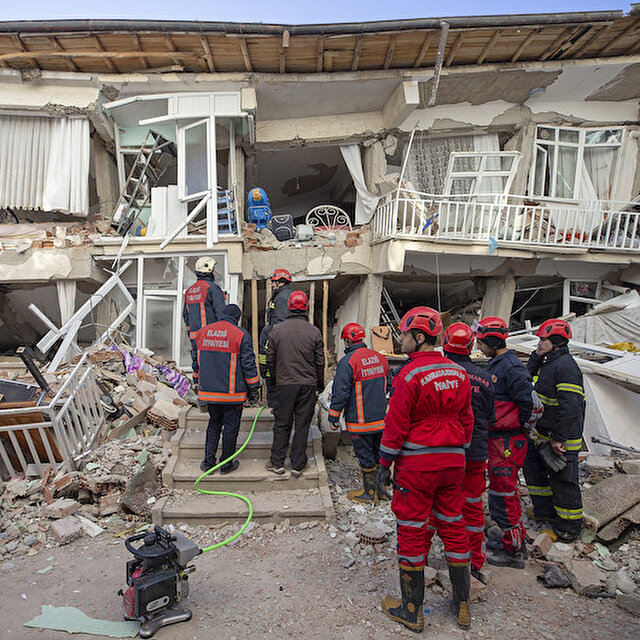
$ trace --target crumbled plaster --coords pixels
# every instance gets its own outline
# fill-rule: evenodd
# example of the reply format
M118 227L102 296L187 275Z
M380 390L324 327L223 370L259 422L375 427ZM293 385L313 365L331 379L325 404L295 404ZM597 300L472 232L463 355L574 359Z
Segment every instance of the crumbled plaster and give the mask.
M452 105L437 106L427 109L418 109L411 114L400 127L403 131L409 131L416 127L420 130L450 127L452 123L457 126L461 123L474 126L488 126L499 116L514 105L503 100L496 100L479 105L474 105L469 102L464 102Z
M0 82L0 107L5 108L32 108L40 110L45 105L55 105L61 108L75 107L82 110L89 108L98 100L99 89L95 87L85 86L84 87L34 83L18 85L6 82Z
M52 249L31 250L22 255L11 252L0 252L0 282L41 282L59 279L93 279L101 281L105 279L103 272L96 267L92 257L92 248L58 250Z
M324 275L332 272L332 268L334 264L334 259L327 256L320 256L313 259L308 263L306 271L308 276Z

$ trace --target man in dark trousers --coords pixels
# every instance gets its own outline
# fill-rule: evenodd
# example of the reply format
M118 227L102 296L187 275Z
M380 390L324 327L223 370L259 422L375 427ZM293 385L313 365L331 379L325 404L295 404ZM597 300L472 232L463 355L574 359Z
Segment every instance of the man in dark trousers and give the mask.
M489 375L471 361L470 356L475 337L471 328L463 323L454 323L448 327L444 334L443 351L445 356L465 369L470 381L472 392L471 404L474 418L473 434L470 447L466 451L466 462L463 489L465 497L463 516L471 550L471 574L480 580L480 572L486 559L485 540L485 518L482 497L486 488L486 474L488 451L488 426L495 420L493 384ZM431 521L428 530L428 540L435 532L435 527Z
M488 499L491 516L503 531L502 544L487 552L487 562L495 565L523 569L525 565L525 530L522 520L521 504L517 489L518 473L523 466L527 450L527 434L534 426L541 413L542 408L535 393L529 372L513 351L506 347L508 332L506 321L494 316L482 319L477 325L476 336L479 348L484 355L491 359L485 368L494 384L495 410L495 421L489 428L488 472L489 482Z
M348 322L340 333L345 345L345 354L338 363L332 386L331 400L328 419L334 429L339 429L339 417L344 409L346 429L349 434L361 469L364 484L361 488L348 491L348 497L356 502L373 503L382 497L389 498L384 488L376 485L376 472L379 456L379 450L387 404L386 395L389 382L389 366L386 358L379 353L366 347L364 342L365 332L361 325Z
M267 309L267 322L260 333L259 340L259 347L258 356L260 373L265 380L267 393L267 405L273 408L273 383L268 373L266 363L266 351L270 331L274 326L287 318L289 313L287 305L288 298L292 291L291 283L292 279L290 272L286 269L282 268L278 268L274 272L271 278L273 289L273 293Z
M379 482L386 485L391 481L390 466L394 464L394 488L391 508L397 519L397 545L402 599L386 596L382 601L383 614L417 633L423 630L424 571L427 547L427 524L432 516L445 548L444 556L449 567L458 625L463 628L470 628L469 594L470 588L469 543L462 514L465 500L463 490L465 451L471 441L474 420L471 405L471 387L464 367L442 356L434 347L443 327L439 313L428 307L415 307L405 314L400 323L402 351L410 358L395 375L380 448Z
M559 539L566 542L575 540L581 531L582 521L582 501L578 478L578 454L582 445L585 404L582 372L568 350L568 342L571 337L571 328L565 320L549 319L538 328L539 345L529 358L528 369L534 378L536 391L544 407L544 412L532 436L535 446L529 446L524 466L524 472L533 505L534 518L553 522L553 529Z
M323 342L320 330L308 321L308 299L303 291L293 291L288 298L289 317L275 326L270 332L266 355L267 369L274 383L275 417L273 442L270 459L264 468L278 475L285 474L284 463L289 445L289 440L295 417L295 430L290 453L292 478L300 477L307 465L307 437L316 402L316 391L323 386L324 359Z
M195 274L198 280L186 290L184 298L183 318L191 344L193 382L197 386L199 378L197 348L195 338L196 333L203 327L219 319L225 306L225 299L223 291L215 281L215 272L216 260L211 257L202 257L197 260L195 267Z
M218 321L206 325L196 333L196 342L201 376L198 388L198 400L207 406L210 418L206 433L205 456L200 466L202 471L207 471L216 464L216 454L221 433L222 433L222 448L221 461L227 460L235 451L241 421L242 409L244 400L257 398L260 381L257 371L251 338L248 332L238 326L241 310L237 305L231 304L224 308ZM224 474L236 470L240 462L235 458L221 467L220 472Z

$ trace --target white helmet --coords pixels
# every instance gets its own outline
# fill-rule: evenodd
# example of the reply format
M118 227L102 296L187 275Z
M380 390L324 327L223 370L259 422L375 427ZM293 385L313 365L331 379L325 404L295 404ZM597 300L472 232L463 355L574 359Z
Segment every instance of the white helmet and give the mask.
M217 263L213 257L202 257L197 260L195 267L195 271L199 273L207 274L213 272Z

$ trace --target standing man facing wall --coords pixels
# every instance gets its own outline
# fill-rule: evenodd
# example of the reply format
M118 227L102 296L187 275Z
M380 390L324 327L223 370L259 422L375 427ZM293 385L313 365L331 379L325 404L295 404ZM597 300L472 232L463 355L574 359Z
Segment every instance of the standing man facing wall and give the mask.
M308 321L308 298L303 291L293 291L288 298L289 318L273 327L270 333L266 355L267 369L274 383L274 435L270 458L265 468L279 476L285 473L284 463L288 448L291 431L295 420L295 430L290 453L292 477L300 477L307 465L307 437L316 402L316 391L323 388L324 356L322 336L320 330Z
M195 274L198 280L186 290L184 298L183 318L191 345L193 381L197 387L199 378L198 357L195 337L197 332L206 325L214 322L220 318L225 306L225 299L223 291L215 281L215 272L216 260L211 257L202 257L197 260L195 267Z

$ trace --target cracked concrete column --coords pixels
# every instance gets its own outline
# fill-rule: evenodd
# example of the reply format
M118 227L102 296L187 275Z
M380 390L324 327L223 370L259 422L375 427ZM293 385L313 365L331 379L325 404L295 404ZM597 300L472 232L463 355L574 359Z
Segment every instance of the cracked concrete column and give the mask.
M481 308L481 318L488 316L496 316L505 320L508 325L515 295L515 278L512 271L503 276L488 278L486 282L486 289Z
M360 287L360 294L358 316L358 322L364 327L367 342L370 346L371 327L379 325L381 300L383 281L383 277L379 275L369 274Z
M120 195L116 162L114 158L108 151L99 137L95 136L92 142L92 149L94 157L95 183L99 206L99 214L102 219L97 222L98 229L103 232L109 230L115 207Z
M369 146L364 148L363 159L363 168L365 181L367 189L372 193L378 193L376 186L376 182L386 173L387 169L386 158L383 146L380 141L377 141Z

